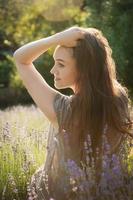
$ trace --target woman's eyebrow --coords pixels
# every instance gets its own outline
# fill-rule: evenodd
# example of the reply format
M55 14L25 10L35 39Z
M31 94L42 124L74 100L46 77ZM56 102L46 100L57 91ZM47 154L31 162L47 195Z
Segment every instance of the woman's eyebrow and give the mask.
M58 58L53 60L60 61L66 63L66 61L62 59Z

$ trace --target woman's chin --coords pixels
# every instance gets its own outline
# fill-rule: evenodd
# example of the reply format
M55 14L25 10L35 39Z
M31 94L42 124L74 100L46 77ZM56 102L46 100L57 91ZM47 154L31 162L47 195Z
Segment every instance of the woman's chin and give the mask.
M57 84L54 84L55 88L58 89L62 89L62 87Z
M56 89L66 89L67 87L55 84L54 85Z

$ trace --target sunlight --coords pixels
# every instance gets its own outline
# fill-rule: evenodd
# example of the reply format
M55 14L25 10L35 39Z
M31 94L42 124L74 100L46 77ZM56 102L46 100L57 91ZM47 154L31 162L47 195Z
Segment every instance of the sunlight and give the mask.
M44 9L43 16L49 21L63 21L71 19L74 16L79 12L81 7L83 4L83 0L61 0L63 1L57 0L52 1L48 0L43 0L42 2L41 0L41 5L43 2Z

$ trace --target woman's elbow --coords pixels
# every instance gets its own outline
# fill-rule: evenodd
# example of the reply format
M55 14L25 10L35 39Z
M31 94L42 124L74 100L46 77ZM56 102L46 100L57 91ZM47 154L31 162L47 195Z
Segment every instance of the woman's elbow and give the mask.
M29 63L24 57L22 53L18 48L13 54L13 57L16 63L20 63L26 65L30 64Z

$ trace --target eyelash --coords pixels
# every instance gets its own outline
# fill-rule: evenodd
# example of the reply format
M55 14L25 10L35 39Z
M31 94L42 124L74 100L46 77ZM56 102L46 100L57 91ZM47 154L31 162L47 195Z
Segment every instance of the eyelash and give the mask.
M59 64L60 67L64 67L64 65L60 63Z

